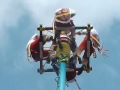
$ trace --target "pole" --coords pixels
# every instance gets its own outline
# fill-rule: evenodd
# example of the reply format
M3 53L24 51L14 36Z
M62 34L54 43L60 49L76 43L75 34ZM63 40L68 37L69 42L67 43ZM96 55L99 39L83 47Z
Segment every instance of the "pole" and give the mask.
M60 62L59 67L59 81L58 79L59 83L58 81L59 85L58 83L59 87L58 85L58 90L65 90L65 87L66 83L65 85L66 81L66 62Z
M42 33L43 29L42 31L43 28L41 24L40 26L40 36L39 47L40 59L40 74L44 73L43 72L43 59L42 61L43 57L43 37Z
M89 62L90 58L90 49L91 45L90 36L91 27L90 24L88 24L87 29L87 39L88 37L87 42L87 57L88 63L87 64L87 68L90 68L90 60Z
M58 30L62 30L63 29L64 30L73 29L77 30L82 29L87 29L89 27L85 26L74 26L72 27L57 27L54 29ZM42 29L43 30L53 30L53 27L42 27ZM41 28L39 27L38 26L37 30L40 30ZM93 28L92 26L91 29Z

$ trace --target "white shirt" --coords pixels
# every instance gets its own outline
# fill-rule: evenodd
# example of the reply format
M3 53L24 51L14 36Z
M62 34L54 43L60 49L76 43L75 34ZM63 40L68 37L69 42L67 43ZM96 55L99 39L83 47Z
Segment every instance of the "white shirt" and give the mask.
M98 34L96 30L94 28L90 30L92 31L90 32L92 41L96 47L99 47L101 43L100 44L100 39ZM81 35L87 35L87 30L85 29L80 31Z
M97 32L94 28L90 30L92 31L90 32L91 34L92 36L93 34L98 36L98 33ZM85 29L84 29L80 31L81 35L86 35L87 34L87 30Z

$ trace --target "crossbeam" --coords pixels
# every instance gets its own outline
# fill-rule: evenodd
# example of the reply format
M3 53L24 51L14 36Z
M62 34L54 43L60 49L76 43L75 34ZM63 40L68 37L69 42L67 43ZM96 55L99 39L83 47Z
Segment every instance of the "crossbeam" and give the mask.
M58 30L63 30L76 29L74 30L83 29L88 29L88 25L86 26L78 26L66 27L54 27L56 28L50 27L41 27L41 25L36 29L39 30L43 30L41 31L48 30L55 30L53 29ZM90 29L94 28L92 27L91 25Z

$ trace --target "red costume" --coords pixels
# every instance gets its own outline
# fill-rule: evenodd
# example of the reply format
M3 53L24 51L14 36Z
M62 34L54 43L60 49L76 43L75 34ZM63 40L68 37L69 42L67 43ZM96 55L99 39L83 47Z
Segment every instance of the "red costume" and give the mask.
M33 42L31 43L30 48L32 58L36 61L40 61L40 56L39 43L40 38L38 38ZM50 50L43 50L43 57L48 57L49 51ZM43 44L45 44L44 42Z
M27 51L28 57L30 57L34 59L36 61L40 61L40 49L39 45L40 37L36 34L34 35L33 35L31 39L29 41L27 45ZM49 42L52 38L51 37L53 36L43 35L43 46L48 40ZM49 50L44 50L43 48L43 59L46 59L44 60L49 59L48 55L49 57Z

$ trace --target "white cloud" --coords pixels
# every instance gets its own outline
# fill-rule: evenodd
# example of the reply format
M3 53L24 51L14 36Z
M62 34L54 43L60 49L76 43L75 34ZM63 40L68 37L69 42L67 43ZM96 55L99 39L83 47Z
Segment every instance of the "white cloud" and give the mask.
M22 15L24 11L22 11L22 7L21 2L17 2L17 1L13 3L13 1L12 0L9 0L5 1L0 1L0 4L2 8L0 8L0 13L1 11L0 18L0 25L1 23L2 27L15 26L18 22L19 19Z
M118 9L119 7L120 9L120 1L118 0L89 0L91 1L85 0L78 0L74 1L66 0L67 1L61 0L51 0L53 1L46 0L42 1L38 0L34 1L35 0L28 1L30 0L23 0L22 2L25 8L29 11L30 15L36 23L37 25L42 24L46 26L51 26L52 24L53 16L56 9L63 7L69 7L75 9L77 14L76 15L73 19L74 19L76 25L86 25L88 23L92 23L94 27L98 30L100 31L98 32L103 32L105 30L109 32L110 27L113 23L113 20L116 19L120 20L120 13Z
M62 1L57 0L53 1L55 0L50 1L48 0L40 1L42 0L30 0L32 1L27 0L15 1L13 3L13 0L4 0L0 1L0 4L2 8L0 8L0 13L1 11L0 18L0 28L2 28L2 33L5 33L4 27L9 26L13 26L17 25L18 22L20 17L22 17L23 13L25 13L25 11L29 12L29 14L33 20L34 21L38 24L43 23L43 24L51 26L52 21L55 10L61 7L69 7L75 9L77 14L75 18L74 16L74 20L76 24L77 25L86 25L87 23L91 23L96 26L95 27L99 28L104 27L110 27L111 23L112 25L112 20L115 18L120 19L120 13L118 9L119 7L120 9L120 1L118 0L90 0L92 1L84 0L79 1L81 0L72 1L66 0L67 1L61 0Z
M58 0L53 1L53 0L52 1L46 0L42 1L38 0L34 1L35 0L28 1L30 0L23 0L23 4L25 7L30 13L30 15L37 24L44 23L44 24L47 23L51 24L52 26L51 22L53 18L53 14L55 9L54 9L56 5L57 1Z
M0 41L3 41L1 45L0 44L0 49L7 47L9 45L7 43L11 42L10 41L8 31L9 33L8 28L11 27L16 27L19 21L19 20L23 14L21 7L22 9L21 4L22 3L15 1L17 2L12 3L14 2L11 0L4 1L6 0L2 1L4 0L0 1L0 7L1 5L0 12L1 12L0 15ZM11 31L12 33L12 30Z

